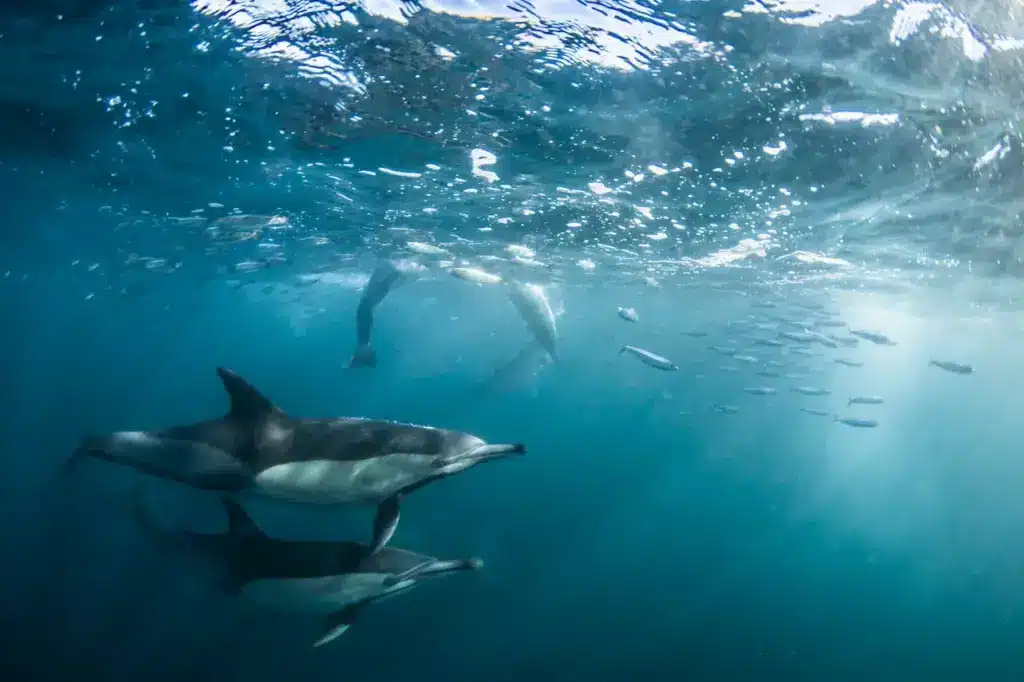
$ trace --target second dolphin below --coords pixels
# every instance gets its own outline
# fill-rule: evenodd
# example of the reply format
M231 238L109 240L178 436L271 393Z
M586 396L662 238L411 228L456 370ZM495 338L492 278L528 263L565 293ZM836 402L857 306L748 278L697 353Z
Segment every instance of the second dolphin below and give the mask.
M401 498L431 482L458 473L480 463L526 453L523 444L489 444L472 434L427 426L361 418L300 419L289 416L238 374L221 367L217 371L231 402L227 415L215 419L150 431L125 431L84 439L68 466L86 457L101 459L202 490L242 496L249 495L308 505L376 505L371 551L375 552L386 545L398 525Z
M424 578L479 569L484 563L479 559L443 560L401 549L385 548L373 555L364 543L345 541L291 541L275 539L264 534L237 502L224 498L224 504L228 519L228 533L211 534L188 531L170 531L159 527L146 513L140 499L135 502L135 519L157 543L171 549L188 551L215 562L223 572L225 590L259 604L278 609L320 614L325 617L321 635L313 646L326 644L344 633L368 605L409 590Z

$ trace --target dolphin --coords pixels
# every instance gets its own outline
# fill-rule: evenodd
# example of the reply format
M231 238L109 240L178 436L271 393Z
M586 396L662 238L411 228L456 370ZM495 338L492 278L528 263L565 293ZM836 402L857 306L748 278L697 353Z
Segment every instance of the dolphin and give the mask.
M222 498L228 520L228 531L225 535L163 529L145 512L142 500L136 499L134 509L135 520L158 544L170 549L190 552L214 563L223 570L223 587L228 593L270 608L325 615L320 638L312 646L317 647L334 640L348 629L365 607L374 602L409 590L424 578L482 568L483 562L478 558L443 560L409 551L387 547L371 555L366 544L349 541L291 541L275 539L265 534L236 501Z
M228 414L212 420L151 431L127 431L85 438L73 455L67 467L87 456L105 460L199 489L234 495L262 497L309 505L376 505L371 549L375 553L387 544L398 525L401 498L431 482L457 473L483 462L526 453L523 444L489 444L473 434L419 425L361 418L303 419L290 417L241 376L221 366L216 370L230 398Z
M386 297L392 289L400 285L410 276L417 274L422 270L422 266L414 267L410 262L400 263L385 261L374 270L363 290L356 312L356 346L348 368L377 367L376 354L370 342L374 318L374 310Z
M533 284L525 284L509 279L507 283L509 297L526 324L536 343L547 352L553 362L558 360L556 345L558 336L555 315L544 290L541 286Z

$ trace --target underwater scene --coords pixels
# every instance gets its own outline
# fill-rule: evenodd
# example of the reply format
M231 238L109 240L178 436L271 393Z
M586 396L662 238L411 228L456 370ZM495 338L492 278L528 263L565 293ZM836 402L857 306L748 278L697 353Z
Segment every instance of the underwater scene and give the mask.
M5 237L0 252L1 333L0 668L5 680L440 682L1024 682L1024 153L1024 12L1018 2L899 0L41 0L0 6L0 173Z

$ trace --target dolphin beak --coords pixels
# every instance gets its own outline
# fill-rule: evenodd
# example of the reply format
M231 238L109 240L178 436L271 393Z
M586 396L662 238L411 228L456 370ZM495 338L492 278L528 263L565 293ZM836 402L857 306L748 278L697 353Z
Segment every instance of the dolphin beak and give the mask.
M468 451L459 457L459 459L467 459L477 463L490 460L522 455L526 453L526 446L517 442L516 444L486 444L480 445Z

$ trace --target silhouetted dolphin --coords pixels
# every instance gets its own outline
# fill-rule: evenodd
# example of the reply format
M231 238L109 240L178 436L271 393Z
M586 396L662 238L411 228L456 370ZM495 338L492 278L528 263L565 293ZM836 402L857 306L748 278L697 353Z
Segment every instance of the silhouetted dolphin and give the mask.
M523 444L489 444L472 434L420 425L359 418L292 419L239 375L222 367L216 370L230 397L230 408L225 417L156 431L129 431L85 439L72 458L72 463L84 455L99 458L203 490L235 494L249 494L309 505L355 504L377 506L371 549L375 552L388 543L398 524L400 498L432 481L454 474L481 462L526 453Z
M377 361L376 354L370 342L374 318L374 310L387 296L392 289L400 285L408 277L417 275L426 268L410 261L397 262L385 261L374 270L364 288L357 308L356 319L356 347L348 368L376 367Z
M274 539L263 533L237 502L223 498L228 520L228 534L212 534L161 529L146 513L138 499L135 505L135 518L158 543L179 550L191 551L213 561L224 570L225 588L230 592L262 605L287 610L326 614L322 635L312 646L320 646L343 634L368 604L411 589L421 578L478 569L484 564L480 559L445 560L389 547L369 556L367 544L347 541L290 541Z

